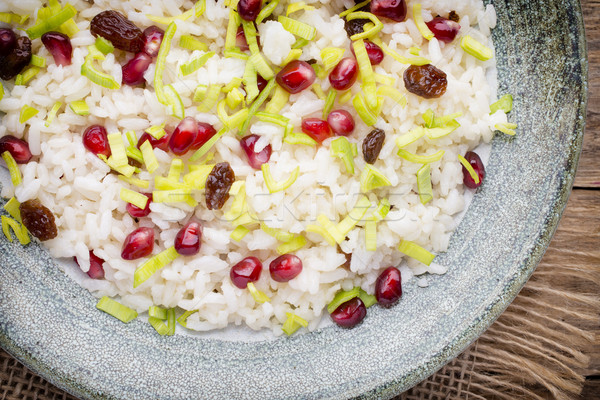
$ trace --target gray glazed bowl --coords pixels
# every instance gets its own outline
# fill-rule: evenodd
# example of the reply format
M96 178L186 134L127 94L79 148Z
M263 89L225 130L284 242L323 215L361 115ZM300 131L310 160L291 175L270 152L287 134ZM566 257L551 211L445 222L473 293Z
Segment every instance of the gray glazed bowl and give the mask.
M494 321L517 294L539 262L555 230L569 195L581 147L586 103L587 60L580 4L572 0L494 0L500 23L493 33L497 51L500 93L513 93L516 103L509 119L519 125L517 137L496 136L485 181L452 239L449 251L436 259L450 268L448 274L431 279L431 285L424 290L408 284L401 304L387 311L374 306L363 324L352 330L329 327L313 333L270 341L236 343L185 336L159 337L147 323L136 321L126 325L95 309L95 299L63 274L44 250L34 245L23 248L0 239L0 345L32 369L62 388L84 399L296 399L389 398L421 381L458 354Z

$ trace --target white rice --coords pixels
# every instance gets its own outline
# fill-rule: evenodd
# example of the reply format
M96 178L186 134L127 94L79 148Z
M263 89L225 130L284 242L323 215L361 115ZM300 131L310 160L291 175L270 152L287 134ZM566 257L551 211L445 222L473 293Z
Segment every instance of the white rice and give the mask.
M461 167L456 156L492 139L494 125L507 120L502 111L489 116L489 105L494 89L486 79L486 73L495 67L494 59L483 63L464 53L458 44L424 40L410 16L405 23L385 23L381 39L400 54L411 58L407 48L414 46L448 76L448 90L442 98L427 100L407 93L408 107L402 108L387 101L376 126L387 132L386 142L375 165L394 185L368 194L373 203L386 196L395 207L377 227L377 252L365 251L364 229L356 227L339 247L353 256L349 268L342 267L346 257L316 234L303 232L321 212L339 223L353 207L359 188L358 178L365 165L361 155L355 158L357 172L350 178L340 160L330 156L328 141L316 148L283 143L283 128L257 121L249 130L262 136L256 149L272 144L271 170L277 180L285 178L299 165L300 177L287 191L269 195L261 172L249 167L236 137L224 136L215 146L214 162L229 161L238 180L245 180L249 207L270 226L298 234L303 233L310 243L295 253L303 260L303 273L286 284L272 281L267 266L276 256L277 240L259 229L252 231L238 243L229 238L233 228L222 216L232 202L231 198L219 212L206 210L203 199L195 210L183 204L152 204L150 216L137 222L128 215L119 194L121 187L131 187L116 178L102 161L85 150L80 139L83 130L91 124L103 124L109 132L134 130L139 137L149 126L164 123L172 129L179 123L157 99L153 91L154 64L145 74L146 88L124 86L119 90L109 90L93 84L79 72L88 48L95 41L89 30L89 20L99 12L110 8L121 12L143 29L153 23L145 15L174 16L194 6L190 0L148 2L141 0L97 0L92 4L82 0L69 1L79 10L78 25L82 30L73 37L73 65L65 67L57 66L39 40L33 41L34 53L47 58L48 66L24 87L5 82L5 96L0 102L0 111L4 112L0 126L0 137L9 134L27 139L37 160L21 167L24 183L15 189L4 183L1 196L22 201L37 198L55 214L60 236L44 243L54 257L77 257L82 271L89 270L89 249L105 260L106 279L99 282L80 275L79 282L97 296L119 296L122 303L144 313L152 305L199 311L188 319L188 328L203 331L243 324L253 329L269 328L278 335L289 311L311 322L308 329L315 329L326 305L338 290L359 286L371 294L379 271L391 265L400 266L404 281L425 273L443 274L446 268L433 264L428 267L402 255L396 248L401 239L412 241L436 253L445 251L458 214L465 206ZM229 12L221 0L209 0L203 17L177 22L177 31L167 61L165 81L171 80L184 101L186 115L222 127L215 113L199 113L191 99L197 84L226 83L244 73L244 61L222 57ZM127 261L121 259L121 246L128 233L141 226L154 227L158 236L154 255L172 245L178 229L194 216L204 225L203 247L196 257L181 257L152 276L145 284L133 289L133 273L143 260ZM421 116L430 107L438 116L462 111L459 129L439 140L422 139L404 148L411 153L432 154L441 149L446 151L441 161L431 164L434 200L425 205L420 204L415 177L420 166L397 157L394 139L423 123ZM305 47L301 60L319 59L323 47L343 47L350 56L350 42L337 13L355 3L348 0L321 1L307 0L316 10L294 13L294 17L317 28L317 38ZM438 14L446 15L454 9L461 17L461 35L467 33L492 46L489 34L497 19L492 5L484 6L481 0L422 0L425 21ZM248 291L236 288L229 279L229 267L250 254L262 260L264 269L256 287L272 298L270 302L258 305ZM269 21L258 26L266 58L275 65L281 64L296 39L277 22ZM203 52L190 52L175 46L182 34L198 35L217 54L196 72L182 79L172 72ZM293 96L280 113L291 120L297 132L303 117L320 116L324 103L310 89ZM65 106L47 128L44 118L57 100L65 104L83 98L90 107L91 115L82 118ZM405 93L402 75L407 66L387 56L374 72L397 78L395 88ZM0 3L0 10L34 15L42 2L33 0L13 0ZM109 54L100 67L120 82L124 53ZM372 128L365 126L349 104L340 106L353 113L357 126L349 140L359 145ZM18 122L20 109L27 103L40 111L24 125ZM155 149L161 168L154 174L166 176L172 156ZM284 14L289 1L281 1L274 14ZM417 285L427 287L428 277L420 277ZM321 82L324 91L330 89L327 78ZM140 178L151 179L150 174L143 172Z

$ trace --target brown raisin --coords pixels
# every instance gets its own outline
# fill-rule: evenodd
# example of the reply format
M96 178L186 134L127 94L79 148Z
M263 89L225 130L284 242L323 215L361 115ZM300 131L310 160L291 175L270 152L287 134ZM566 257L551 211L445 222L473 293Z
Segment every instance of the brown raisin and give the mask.
M223 162L215 165L211 171L207 178L205 191L207 208L211 210L221 209L229 197L229 191L235 179L235 174L228 162Z
M10 80L21 72L30 62L32 55L32 49L31 40L25 36L21 36L17 38L16 45L9 54L0 57L0 78L4 80Z
M460 18L458 14L454 11L450 11L448 19L455 22L460 22Z
M367 135L363 141L362 146L363 155L365 162L370 164L374 164L377 159L382 148L385 140L385 131L376 128Z
M403 77L406 89L412 93L427 99L440 97L446 92L447 84L446 74L431 64L427 64L422 66L417 66L413 65L409 66L405 72Z
M91 21L90 30L93 36L100 36L108 40L113 44L115 48L130 52L137 53L143 50L144 45L143 32L122 14L113 10L107 10L96 15Z
M28 200L20 205L20 212L23 223L30 233L41 241L45 241L55 238L58 234L54 215L49 209L42 205L40 201L36 199L32 200Z
M364 29L363 28L366 23L371 21L368 19L354 19L352 20L345 20L345 24L344 27L347 33L348 37L350 37L356 34L358 34L363 33Z

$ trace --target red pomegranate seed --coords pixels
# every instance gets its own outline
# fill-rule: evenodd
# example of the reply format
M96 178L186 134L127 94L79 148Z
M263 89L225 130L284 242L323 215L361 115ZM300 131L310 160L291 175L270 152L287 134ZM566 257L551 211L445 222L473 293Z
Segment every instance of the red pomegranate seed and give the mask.
M17 37L13 30L4 28L5 29L0 29L0 56L7 56L13 51L17 44Z
M25 164L31 160L32 156L28 143L11 135L8 135L0 138L0 154L8 151L14 159L18 164Z
M267 80L263 78L260 74L257 74L257 85L260 93L267 85Z
M397 22L401 22L405 20L407 12L407 8L405 0L371 0L370 11L378 17L383 17L388 18Z
M242 26L239 26L237 31L236 34L236 46L240 48L241 51L245 51L249 50L249 48L245 34Z
M99 125L92 125L85 130L83 136L83 143L86 149L97 155L101 154L107 157L111 156L111 152L107 136L107 132L105 128Z
M365 305L359 297L356 297L342 304L330 314L331 317L334 322L341 327L346 328L352 328L361 322L366 315L367 311Z
M352 133L355 127L355 123L353 117L348 111L339 109L341 110L334 110L330 112L327 118L328 123L333 132L337 135L343 136L347 136Z
M268 163L272 152L272 148L270 144L266 146L259 152L255 152L255 143L259 140L260 136L255 134L251 134L244 137L240 140L240 144L242 148L245 152L247 156L248 162L252 168L256 169L260 169L262 164Z
M233 284L237 287L244 290L249 282L254 282L258 280L262 271L262 263L255 257L247 257L242 260L231 268L230 274L230 278Z
M469 173L464 166L462 167L463 177L463 183L468 187L472 189L478 188L482 183L485 177L485 167L478 154L470 151L465 154L464 158L468 161L478 175L479 177L479 183L475 183L475 182Z
M329 75L329 80L333 88L337 90L343 91L349 89L355 82L357 78L358 74L358 65L355 59L350 57L345 57L336 65Z
M71 65L72 53L72 46L68 36L59 32L48 32L42 35L41 40L44 45L52 55L56 64L59 65L66 66Z
M278 282L287 282L296 277L301 273L303 265L301 260L297 256L290 254L285 254L278 257L270 263L269 269L272 279Z
M382 49L376 44L368 40L364 41L365 48L369 58L371 65L377 65L382 62L384 57L384 53ZM353 55L355 55L353 45L350 48Z
M197 222L190 222L177 233L174 244L175 250L181 255L188 256L197 254L199 251L201 246L202 230L201 224Z
M163 39L164 35L164 31L156 26L152 25L143 31L144 51L146 53L151 57L155 57L158 55L159 49Z
M302 121L302 132L308 135L318 142L321 143L326 139L332 136L331 128L327 122L317 118L307 118Z
M138 85L144 82L144 74L152 62L152 57L144 52L139 52L122 67L122 79L123 83L132 86Z
M202 122L198 122L198 133L195 140L190 147L191 150L198 150L209 140L216 134L215 128L210 124Z
M143 227L135 230L127 236L124 242L121 255L124 260L133 260L148 256L152 253L154 245L154 229Z
M454 40L460 29L460 25L456 22L442 17L437 17L432 20L426 23L429 28L437 39L446 43L450 43Z
M174 154L179 155L183 155L188 152L198 135L199 129L197 121L191 117L185 117L178 125L171 135L169 142L169 147Z
M316 75L311 65L304 61L296 60L287 64L276 76L276 80L279 85L288 92L292 94L298 93L312 85L315 81Z
M134 218L141 218L146 216L150 214L151 210L150 209L150 205L152 201L152 194L150 193L143 193L147 198L148 196L148 200L144 209L140 209L140 208L130 203L127 204L126 207L127 212Z
M103 267L105 260L97 256L91 251L89 251L90 267L87 273L88 276L93 279L102 279L105 277L105 273ZM77 265L80 266L78 261L76 257L74 257L74 260Z
M144 132L138 141L137 147L139 148L147 139L153 148L158 148L166 152L170 151L169 150L169 141L170 135L167 130L164 135L159 139L155 139L153 136L146 132Z
M262 4L262 0L240 0L237 5L237 9L239 14L241 18L247 21L254 21L258 15L261 9Z
M400 271L394 267L387 267L378 277L376 281L375 291L375 295L379 304L382 306L387 307L391 306L399 300L402 294L401 279Z

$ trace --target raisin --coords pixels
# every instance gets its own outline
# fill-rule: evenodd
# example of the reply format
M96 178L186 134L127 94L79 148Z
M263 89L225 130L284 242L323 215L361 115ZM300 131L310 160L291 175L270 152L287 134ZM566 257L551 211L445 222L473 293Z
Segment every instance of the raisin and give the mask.
M58 234L54 215L49 209L42 205L39 200L35 199L36 200L28 200L20 205L20 212L23 223L30 233L41 241L45 241L55 238Z
M221 209L229 197L229 191L235 179L235 174L228 162L223 162L215 165L208 176L206 183L206 203L209 210Z
M8 55L0 57L0 78L4 80L10 80L21 72L25 66L29 65L32 55L32 50L31 41L27 36L22 36L17 39L16 46Z
M405 72L403 77L406 89L412 93L427 99L440 97L446 92L447 84L446 74L431 64L427 64L422 66L417 66L413 65L409 66Z
M460 22L460 18L458 14L454 11L451 11L449 14L449 15L448 19L455 22Z
M363 141L362 145L362 149L365 162L370 164L374 164L377 159L382 148L385 140L385 132L380 129L374 129L367 135Z
M144 45L143 32L122 14L113 10L107 10L96 15L91 21L90 30L93 36L100 36L108 40L113 44L115 48L130 52L137 53L143 50Z
M366 23L371 21L368 19L354 19L352 20L345 20L345 25L344 27L347 33L348 37L350 37L356 34L358 34L363 33L364 29L363 28Z

